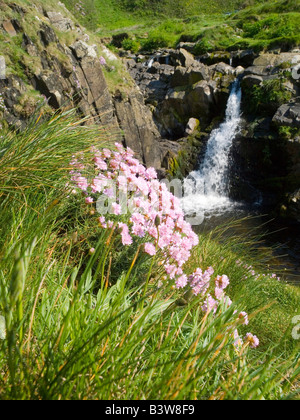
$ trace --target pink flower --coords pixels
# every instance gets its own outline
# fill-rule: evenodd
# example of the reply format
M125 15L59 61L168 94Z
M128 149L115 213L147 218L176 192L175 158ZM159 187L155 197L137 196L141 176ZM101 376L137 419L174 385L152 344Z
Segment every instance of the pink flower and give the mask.
M251 348L257 348L259 346L260 342L258 338L254 335L250 333L247 333L245 338L244 340L249 343L249 344Z
M188 284L188 280L187 276L183 274L184 275L182 275L175 281L176 285L176 286L178 289L183 288Z
M223 297L221 301L221 302L224 306L225 309L228 309L232 304L232 300L227 296L223 295Z
M147 242L146 244L145 242L144 248L145 252L152 256L154 256L156 254L156 250L155 246L151 243Z
M224 294L224 293L223 289L216 287L215 290L215 297L219 300L221 299Z
M139 237L142 238L145 236L146 232L144 227L140 224L136 224L134 223L131 230L132 234L134 234L134 235Z
M95 177L97 178L93 179L91 186L93 194L94 193L99 192L99 193L103 191L103 190L107 184L108 181L105 179L101 179L103 178Z
M121 205L120 205L116 203L112 203L112 210L113 214L118 215L120 215L122 213L122 209Z
M111 150L110 150L106 148L105 147L102 151L103 157L106 158L110 158L111 156Z
M215 313L217 309L218 303L210 296L212 295L208 295L202 307L201 308L204 313L211 312L213 309L214 313Z
M203 272L201 268L197 268L193 274L188 278L191 287L193 290L193 292L196 296L200 294L203 296L205 295L209 287L211 276L212 272L213 274L213 270L211 267L204 272Z
M94 202L93 198L89 197L86 197L85 199L85 203L88 204L92 204Z
M102 228L107 228L106 220L104 216L102 216L98 219L99 221L99 223Z
M225 275L221 276L217 276L217 278L215 280L216 287L223 290L227 288L227 287L230 283L229 278Z
M158 178L157 177L157 173L155 169L151 167L147 169L145 173L146 177L149 180Z
M95 160L95 165L99 170L103 170L103 171L107 170L107 165L105 161L103 159L99 158L96 157Z
M234 345L237 349L238 348L242 347L243 343L243 341L240 337L237 329L236 331L235 329L234 334Z
M117 142L116 141L115 145L117 149L120 153L123 153L125 150L122 144L121 144Z
M125 245L131 245L133 241L132 238L129 233L129 229L127 225L124 223L119 223L118 225L121 229L122 244Z
M245 312L241 312L239 315L238 319L244 322L241 322L245 325L248 325L249 323L248 314Z
M74 180L78 187L80 189L85 192L86 191L87 191L88 186L88 182L86 178L79 175L74 175L76 176L72 177L72 180Z
M100 64L103 66L107 65L106 64L106 61L104 57L102 55L99 60Z

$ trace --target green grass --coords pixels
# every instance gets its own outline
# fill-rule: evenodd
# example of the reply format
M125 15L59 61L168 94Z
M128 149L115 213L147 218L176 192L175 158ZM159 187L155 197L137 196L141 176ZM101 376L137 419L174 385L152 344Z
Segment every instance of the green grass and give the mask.
M83 11L75 12L78 19L102 36L127 31L134 45L133 49L136 53L139 45L141 50L153 50L163 47L175 47L181 40L199 42L195 49L195 54L201 54L218 50L232 50L253 48L259 51L270 48L279 47L286 49L299 45L300 41L299 26L300 21L299 4L294 0L286 0L255 2L255 6L244 7L248 4L237 1L225 2L215 1L211 2L203 1L194 2L182 1L171 2L167 1L155 2L129 0L125 2L109 1L104 3L100 0L93 3L87 2L85 6L85 15L81 16ZM66 5L73 11L75 0L65 0Z
M261 337L261 347L265 350L279 342L285 336L278 350L279 354L288 353L299 348L299 343L293 339L291 334L292 320L299 312L300 302L300 290L298 286L293 286L284 281L285 272L275 273L283 279L279 282L277 278L272 278L272 273L268 267L273 258L271 249L267 249L260 245L264 235L253 231L252 237L248 234L247 239L242 239L240 235L235 233L235 229L242 225L242 221L236 220L224 226L220 226L209 233L200 235L200 246L196 249L192 259L190 269L195 269L200 263L204 266L214 266L219 273L226 273L231 280L229 295L232 301L242 301L246 312L251 313L259 312L251 320L251 327L255 334Z
M0 211L1 233L0 288L0 399L98 399L102 400L133 399L163 400L172 399L275 399L296 398L300 372L298 342L292 341L290 319L294 310L299 308L299 290L270 280L241 279L249 271L235 263L237 258L244 258L248 265L252 262L248 244L233 238L225 244L211 235L201 235L199 245L186 269L213 264L219 274L227 273L231 279L230 295L235 303L228 309L204 317L201 311L202 298L196 297L182 303L182 293L173 289L173 284L163 280L160 262L138 254L134 248L122 249L111 232L99 229L95 215L82 202L80 195L72 195L66 186L71 156L78 151L88 149L90 145L110 147L112 141L101 128L81 125L71 111L56 116L49 121L38 123L36 117L24 133L5 132L0 155ZM262 345L257 351L244 347L238 350L233 346L232 334L237 325L235 310L248 309L252 319L248 328L259 335ZM95 247L95 252L89 256L90 246Z

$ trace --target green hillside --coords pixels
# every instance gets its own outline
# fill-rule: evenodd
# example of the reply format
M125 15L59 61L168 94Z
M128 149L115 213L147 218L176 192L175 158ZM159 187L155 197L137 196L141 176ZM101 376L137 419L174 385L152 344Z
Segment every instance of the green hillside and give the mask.
M154 50L161 47L173 47L181 41L187 41L198 42L194 53L199 54L211 51L220 50L232 50L252 48L259 50L276 47L287 49L297 46L300 42L300 3L296 0L280 0L274 1L256 0L214 0L210 1L204 0L193 1L187 0L165 0L161 1L139 0L89 0L83 3L79 3L75 0L64 0L65 4L77 17L80 21L90 29L96 31L101 37L125 31L129 34L130 42L126 41L124 48L132 51L145 50Z
M233 12L242 4L241 0L214 0L210 1L204 0L198 0L194 1L190 0L109 0L88 0L83 3L76 0L63 0L67 7L84 23L88 26L93 29L97 27L114 30L118 28L151 22L153 20L160 20L166 18L185 18L197 15Z

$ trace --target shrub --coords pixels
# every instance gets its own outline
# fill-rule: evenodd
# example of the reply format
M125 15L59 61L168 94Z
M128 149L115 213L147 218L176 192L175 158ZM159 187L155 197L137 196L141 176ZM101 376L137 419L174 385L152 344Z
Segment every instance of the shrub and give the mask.
M137 40L129 39L125 39L122 43L122 48L123 48L127 51L132 51L130 52L137 53L140 49L141 45L140 44Z
M264 82L259 86L255 86L250 89L244 89L246 95L245 96L247 100L247 105L250 112L258 113L258 112L264 115L273 116L279 107L285 103L289 102L293 94L285 88L284 84L287 79L279 77L279 78L268 80Z

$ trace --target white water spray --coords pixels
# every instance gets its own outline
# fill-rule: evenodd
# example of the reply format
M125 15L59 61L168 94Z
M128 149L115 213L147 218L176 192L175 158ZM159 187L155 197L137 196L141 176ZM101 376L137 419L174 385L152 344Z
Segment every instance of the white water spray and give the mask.
M149 69L152 68L155 58L156 57L152 57L149 61L147 65L148 70Z
M206 215L213 214L219 214L231 207L234 203L228 198L228 176L229 154L233 141L237 134L239 129L241 117L241 90L238 79L233 84L227 105L225 122L221 124L218 129L213 130L209 139L204 160L199 170L191 172L184 182L184 196L182 200L182 205L183 209L186 214L198 213L202 212Z

